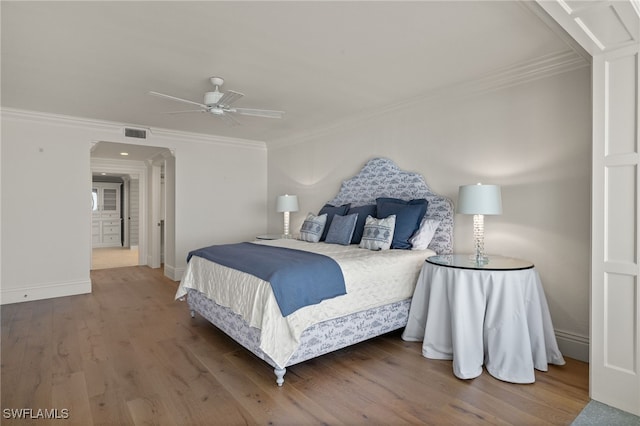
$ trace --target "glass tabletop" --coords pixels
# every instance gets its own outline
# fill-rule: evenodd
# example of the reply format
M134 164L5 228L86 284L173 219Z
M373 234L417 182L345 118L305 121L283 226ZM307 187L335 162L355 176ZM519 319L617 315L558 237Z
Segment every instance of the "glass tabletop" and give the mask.
M276 240L284 238L284 235L282 234L266 234L264 235L260 235L256 236L256 239L261 240Z
M440 255L428 257L426 261L431 264L456 268L478 270L496 270L501 271L529 269L534 267L533 263L525 260L515 258L493 255L485 256L480 260L476 259L475 255L471 254L453 254L449 255Z

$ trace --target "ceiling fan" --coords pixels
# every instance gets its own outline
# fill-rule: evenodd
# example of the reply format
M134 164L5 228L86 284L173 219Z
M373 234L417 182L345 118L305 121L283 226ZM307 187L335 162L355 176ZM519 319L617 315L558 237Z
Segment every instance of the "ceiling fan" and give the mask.
M220 77L211 77L210 80L214 87L214 91L205 93L203 103L200 103L185 99L180 98L157 92L151 91L148 94L198 106L199 109L176 111L167 112L170 114L175 114L197 112L204 112L209 113L224 120L227 124L234 125L240 124L238 120L233 116L234 114L270 118L282 118L284 111L249 108L241 108L230 106L236 101L244 96L244 94L230 90L222 92L218 89L224 84L224 79Z

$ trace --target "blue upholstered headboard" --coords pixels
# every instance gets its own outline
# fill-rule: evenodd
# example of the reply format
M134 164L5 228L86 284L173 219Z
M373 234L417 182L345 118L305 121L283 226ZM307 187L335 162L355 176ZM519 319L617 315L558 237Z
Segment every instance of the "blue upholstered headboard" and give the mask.
M453 202L448 198L434 193L428 186L423 176L417 173L403 171L391 160L384 158L376 158L368 161L359 173L353 177L342 182L340 190L336 197L327 203L337 206L348 203L354 206L375 204L378 197L392 197L402 199L406 201L423 198L428 199L427 217L437 219L441 221L429 248L440 254L453 253L453 238L454 216Z

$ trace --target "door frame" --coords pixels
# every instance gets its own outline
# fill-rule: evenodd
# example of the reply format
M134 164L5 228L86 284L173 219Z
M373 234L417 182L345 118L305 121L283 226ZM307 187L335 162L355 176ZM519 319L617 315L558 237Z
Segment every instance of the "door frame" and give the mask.
M147 265L147 253L148 249L147 234L147 166L142 162L138 165L133 162L124 160L114 160L95 158L91 158L91 175L98 173L125 174L131 179L138 179L140 196L139 199L139 227L138 250L138 265Z
M161 182L161 170L164 160L154 160L149 162L148 169L150 178L149 183L150 198L149 199L150 206L149 215L149 245L147 265L152 268L160 268L162 265L161 241L160 237L161 231L161 221L164 214L161 202L163 198L161 191L162 187Z

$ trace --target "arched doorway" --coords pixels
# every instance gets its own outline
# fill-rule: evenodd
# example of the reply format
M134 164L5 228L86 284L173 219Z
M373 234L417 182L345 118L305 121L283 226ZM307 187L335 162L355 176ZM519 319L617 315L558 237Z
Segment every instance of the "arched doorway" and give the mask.
M162 266L164 258L174 250L173 238L165 238L165 235L173 235L173 192L173 182L165 182L166 178L173 180L173 173L164 173L168 165L171 171L174 163L172 151L163 147L154 147L101 141L94 144L91 150L91 171L92 187L95 180L120 180L122 184L120 193L121 201L119 205L122 213L118 218L122 226L121 239L112 245L112 259L102 263L96 267L115 267L131 265L132 251L137 251L137 259L134 263L138 265L146 265L156 268ZM103 246L111 244L107 243L92 244L92 259L97 250L103 250ZM92 221L92 241L99 234L97 221ZM117 262L121 253L122 263ZM114 232L113 228L107 228Z

